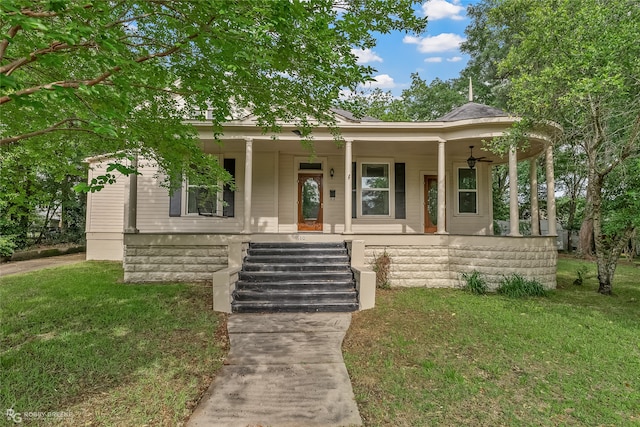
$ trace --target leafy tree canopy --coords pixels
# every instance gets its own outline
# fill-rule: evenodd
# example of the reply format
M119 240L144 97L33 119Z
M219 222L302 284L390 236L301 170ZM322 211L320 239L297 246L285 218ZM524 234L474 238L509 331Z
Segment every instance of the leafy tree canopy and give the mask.
M541 0L534 2L526 0L505 0L498 2L489 0L488 24L510 41L508 53L498 66L498 74L509 80L510 110L539 121L552 120L562 124L565 132L564 138L573 140L581 148L575 153L584 153L588 179L585 215L592 223L601 293L611 294L613 276L619 255L640 222L638 210L624 208L633 204L637 181L632 173L640 156L640 69L640 6L636 0ZM529 129L520 127L516 132L524 132Z
M398 30L421 33L427 20L413 15L414 0L222 1L180 0L115 1L99 0L76 1L66 0L4 0L0 6L0 100L2 120L0 144L3 150L28 141L35 148L49 138L49 144L65 144L65 135L82 134L83 148L92 153L119 152L129 156L135 151L157 160L163 170L169 172L199 170L209 160L200 151L193 129L182 122L186 118L202 118L205 110L210 111L212 125L218 132L222 123L237 114L236 107L250 108L265 128L274 128L277 120L302 120L301 127L307 134L312 126L303 118L311 116L330 124L332 119L327 113L343 88L352 88L369 79L373 69L357 64L351 48L372 48L376 42L371 33Z

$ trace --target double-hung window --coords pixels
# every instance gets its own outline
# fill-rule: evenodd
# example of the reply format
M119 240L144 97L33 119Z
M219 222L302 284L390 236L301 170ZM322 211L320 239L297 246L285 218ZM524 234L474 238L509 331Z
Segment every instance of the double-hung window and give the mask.
M458 171L457 181L458 185L457 191L458 195L458 213L463 214L478 214L477 185L477 170L475 169L464 168L460 167Z
M170 196L169 207L169 216L174 217L178 217L184 215L195 215L225 217L234 217L235 205L235 194L233 185L222 185L222 182L211 182L209 177L203 175L195 180L183 182L183 186L176 188ZM224 158L222 164L225 170L230 174L232 178L235 178L235 159L231 158Z
M391 216L391 188L390 163L383 163L363 162L361 165L361 216Z
M220 216L222 211L223 204L216 187L210 186L187 183L186 202L186 215L194 214L210 216Z

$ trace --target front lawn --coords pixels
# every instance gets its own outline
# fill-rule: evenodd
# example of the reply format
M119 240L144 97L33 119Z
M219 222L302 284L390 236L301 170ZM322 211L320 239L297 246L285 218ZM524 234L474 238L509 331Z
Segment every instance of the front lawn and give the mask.
M476 296L460 290L410 289L378 290L376 309L356 313L344 343L345 359L361 414L366 426L472 425L476 426L523 425L627 426L640 425L640 268L629 264L619 266L614 285L615 297L596 294L597 284L593 277L582 286L573 285L577 269L583 262L561 257L559 261L558 288L547 298L513 299L496 295Z
M202 285L131 285L121 283L122 267L118 263L86 262L70 266L2 278L0 289L0 406L4 420L5 411L10 408L21 414L24 424L60 423L70 425L180 425L190 415L202 393L209 385L224 356L227 339L222 330L223 318L211 311L211 287Z

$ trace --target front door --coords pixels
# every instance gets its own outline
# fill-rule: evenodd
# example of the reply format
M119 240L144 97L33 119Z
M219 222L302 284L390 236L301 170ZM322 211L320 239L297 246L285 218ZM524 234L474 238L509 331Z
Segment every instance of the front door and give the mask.
M310 174L307 173L298 175L298 231L322 231L323 227L323 201L322 178L322 174Z
M435 233L437 230L438 187L437 176L424 176L424 233Z

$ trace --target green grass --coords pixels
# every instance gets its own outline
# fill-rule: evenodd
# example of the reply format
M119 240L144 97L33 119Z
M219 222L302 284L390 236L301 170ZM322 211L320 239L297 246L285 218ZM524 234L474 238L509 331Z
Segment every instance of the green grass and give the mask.
M355 314L344 344L345 359L361 414L366 426L486 425L551 426L635 426L640 425L640 269L630 264L620 265L616 273L613 298L597 294L597 282L592 277L581 286L573 285L577 269L583 262L561 257L558 270L558 289L545 298L514 299L499 295L479 296L458 290L426 289L401 289L378 292L375 309Z
M224 356L225 339L220 330L223 318L211 311L211 286L187 285L131 285L121 283L122 269L118 263L86 262L81 264L3 278L0 287L0 409L4 417L6 409L12 408L18 413L60 411L70 414L70 418L22 419L27 423L41 424L45 421L70 425L179 425L189 416L202 393L209 385Z

